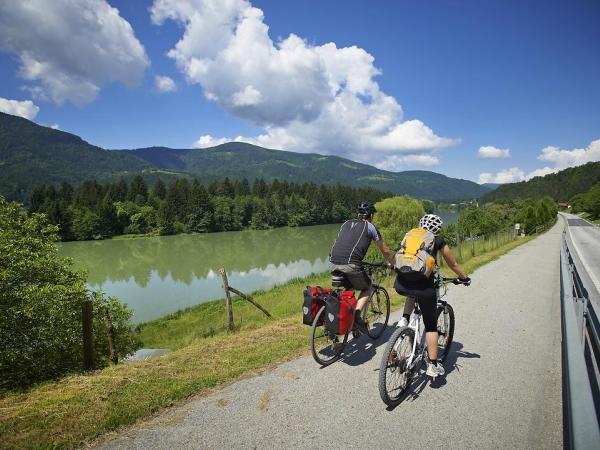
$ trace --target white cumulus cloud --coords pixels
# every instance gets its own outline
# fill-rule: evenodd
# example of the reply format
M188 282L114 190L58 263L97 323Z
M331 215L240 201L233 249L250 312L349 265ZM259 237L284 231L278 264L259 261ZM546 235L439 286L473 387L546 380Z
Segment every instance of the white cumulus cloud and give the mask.
M525 174L523 170L522 170L517 167L512 168L500 171L495 174L489 173L481 173L479 176L479 184L488 183L498 183L502 184L507 183L511 183L521 181L525 178Z
M22 101L14 100L7 99L0 97L0 111L5 113L22 117L31 120L37 115L39 111L39 107L29 100Z
M593 141L585 148L577 148L569 150L560 149L559 147L549 146L544 148L538 158L540 160L554 163L555 168L560 170L565 168L578 166L589 162L600 161L600 139Z
M155 87L158 91L162 93L173 92L177 90L177 86L173 79L167 76L161 76L157 75L155 78Z
M438 165L440 162L439 158L430 154L412 154L408 155L393 155L376 164L376 167L384 170L393 171L398 171L405 170L410 167L418 166L422 166L426 167Z
M226 143L231 141L231 139L223 138L216 138L210 135L203 135L196 141L192 144L192 148L205 148L212 147Z
M340 48L333 42L314 46L295 34L274 42L269 35L262 11L244 0L155 0L151 8L151 19L157 26L171 19L184 27L183 36L168 53L189 82L200 86L206 98L217 103L227 112L251 122L265 131L258 136L241 138L245 141L268 147L297 151L334 154L373 164L384 163L389 157L426 152L454 145L459 141L439 136L420 120L406 120L402 108L395 98L382 92L375 78L381 71L374 66L374 57L363 49L355 46Z
M478 151L478 157L482 159L489 159L510 158L510 149L503 149L492 146L481 146Z
M106 0L29 0L25 1L0 1L0 50L18 55L20 62L19 76L30 83L26 87L36 98L49 99L58 104L68 101L80 106L91 102L98 94L102 86L109 82L120 82L130 87L136 86L142 80L144 72L149 63L143 46L137 39L130 24L119 15L119 11L108 4Z

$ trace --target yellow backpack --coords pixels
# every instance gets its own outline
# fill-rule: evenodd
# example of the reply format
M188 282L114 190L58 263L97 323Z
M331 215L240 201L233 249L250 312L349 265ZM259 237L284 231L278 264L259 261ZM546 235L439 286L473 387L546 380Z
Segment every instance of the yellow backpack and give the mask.
M406 233L402 241L400 248L395 256L395 268L403 278L416 281L428 279L434 271L435 265L435 259L432 255L435 239L435 235L429 231L422 228L415 228Z

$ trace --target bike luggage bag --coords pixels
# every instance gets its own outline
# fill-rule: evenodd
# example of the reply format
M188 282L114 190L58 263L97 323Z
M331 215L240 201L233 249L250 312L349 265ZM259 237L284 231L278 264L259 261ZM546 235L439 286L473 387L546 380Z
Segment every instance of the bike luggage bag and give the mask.
M344 335L352 328L357 301L353 294L353 291L347 290L349 291L342 291L339 296L329 295L325 298L326 312L326 316L324 326L330 333L338 335Z
M332 290L331 288L323 288L319 286L313 287L308 286L304 292L303 315L303 324L312 325L313 322L320 308L325 305L324 299L326 295L331 294Z

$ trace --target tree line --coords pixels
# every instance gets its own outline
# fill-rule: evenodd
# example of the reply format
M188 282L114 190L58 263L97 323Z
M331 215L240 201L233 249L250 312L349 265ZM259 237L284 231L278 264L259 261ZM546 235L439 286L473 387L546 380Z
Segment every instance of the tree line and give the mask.
M516 223L520 224L522 230L527 234L534 232L537 227L555 220L558 211L557 204L549 197L545 197L539 200L525 199L518 199L500 203L496 202L488 203L480 207L469 207L463 210L456 225L447 227L445 231L450 239L458 233L462 239L471 236L489 235L498 231L513 227Z
M600 183L596 183L589 191L574 196L572 200L572 208L574 213L586 212L589 213L592 219L600 219Z
M335 186L320 185L310 182L299 184L275 179L271 183L258 178L251 184L247 179L215 181L206 186L195 179L180 178L172 181L167 185L159 178L150 188L139 174L128 183L123 179L113 183L100 183L95 180L88 180L76 187L65 181L60 186L42 185L35 187L29 198L29 213L44 213L50 222L59 226L59 235L62 240L83 240L104 238L122 234L155 234L166 235L191 232L209 232L241 230L246 228L265 229L286 226L301 226L342 222L355 214L356 203L363 200L375 202L392 195L369 187L352 187L339 184Z

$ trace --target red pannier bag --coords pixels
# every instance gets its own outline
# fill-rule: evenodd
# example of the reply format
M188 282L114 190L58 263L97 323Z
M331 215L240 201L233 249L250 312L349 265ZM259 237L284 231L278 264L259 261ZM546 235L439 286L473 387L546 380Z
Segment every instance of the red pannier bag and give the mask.
M325 305L325 297L334 291L330 288L323 288L319 286L313 287L308 286L304 292L303 315L303 323L311 326L320 308Z
M326 309L325 328L331 333L339 335L343 335L350 331L353 325L354 318L354 314L357 304L357 300L354 296L353 291L347 290L339 293L339 295L328 295L325 300Z

